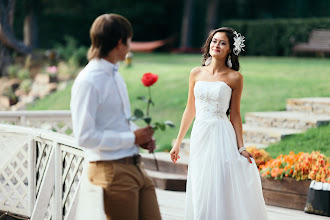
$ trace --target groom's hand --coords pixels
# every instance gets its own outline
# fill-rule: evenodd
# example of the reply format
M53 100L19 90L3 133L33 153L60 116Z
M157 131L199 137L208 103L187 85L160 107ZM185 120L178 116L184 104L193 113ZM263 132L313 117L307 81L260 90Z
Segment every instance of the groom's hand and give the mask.
M154 151L156 147L156 143L155 139L152 139L150 142L143 144L140 145L140 147L149 151L149 153L153 153L153 151Z
M135 144L140 146L144 144L149 143L152 139L153 134L154 132L151 126L146 126L148 127L140 128L134 131L135 137Z

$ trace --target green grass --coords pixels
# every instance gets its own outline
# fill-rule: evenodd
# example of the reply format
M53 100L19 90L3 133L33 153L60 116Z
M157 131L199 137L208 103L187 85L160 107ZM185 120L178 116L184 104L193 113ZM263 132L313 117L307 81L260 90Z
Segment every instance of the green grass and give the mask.
M310 129L305 133L290 136L277 143L270 145L266 150L270 153L273 158L275 158L280 154L289 154L290 151L294 151L296 153L301 152L306 152L310 153L313 151L320 151L330 158L330 125L322 126L318 128L314 128Z
M329 59L310 58L246 57L240 58L241 72L244 77L244 87L241 104L241 112L243 120L245 112L262 111L269 111L284 110L287 98L330 96L330 64ZM160 150L169 149L172 141L176 136L180 125L181 117L185 107L187 97L189 73L192 68L196 66L200 66L202 55L180 54L160 54L156 53L146 54L139 54L137 52L133 58L133 65L130 69L122 65L120 71L126 81L130 97L132 111L135 108L146 108L145 104L135 98L141 95L147 95L147 88L143 86L140 80L145 72L151 72L159 75L159 79L157 83L151 87L153 99L156 105L151 108L151 114L154 121L171 120L178 126L176 128L162 132L157 131L155 135ZM70 95L70 87L63 91L52 94L46 98L35 103L29 110L64 109L69 109ZM190 129L186 136L190 137Z

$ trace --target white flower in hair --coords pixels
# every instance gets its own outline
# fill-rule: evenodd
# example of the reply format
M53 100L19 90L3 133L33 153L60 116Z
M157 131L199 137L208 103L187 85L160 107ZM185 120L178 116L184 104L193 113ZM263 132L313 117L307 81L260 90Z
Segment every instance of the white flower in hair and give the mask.
M234 41L234 47L233 52L236 56L237 55L243 50L244 51L243 47L245 47L244 43L245 39L244 39L245 37L235 31L234 34L235 34Z

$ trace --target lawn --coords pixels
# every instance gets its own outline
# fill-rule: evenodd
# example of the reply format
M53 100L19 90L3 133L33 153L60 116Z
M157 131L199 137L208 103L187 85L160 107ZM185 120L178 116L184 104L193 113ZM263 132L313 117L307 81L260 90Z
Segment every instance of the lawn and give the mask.
M330 64L329 59L312 58L242 57L240 61L241 67L240 71L244 77L244 87L241 105L241 112L243 120L245 112L258 111L272 111L285 109L285 103L287 98L307 97L326 96L330 96ZM159 146L159 150L170 149L171 143L176 136L180 125L181 117L185 107L187 97L189 73L192 68L196 66L200 66L202 56L194 54L163 54L159 53L143 54L136 53L133 58L133 65L129 68L124 65L120 66L120 71L126 81L130 97L132 110L135 108L146 108L145 104L135 98L141 95L147 95L147 90L142 84L140 80L142 76L145 72L151 72L159 75L159 81L152 88L152 94L155 104L151 109L151 115L155 121L172 120L177 126L175 129L162 132L157 131L155 135ZM66 90L55 93L29 107L29 110L64 109L69 109L70 95L70 86ZM313 144L310 144L308 148L313 149ZM188 138L190 134L190 129L186 136ZM293 144L298 143L294 140Z

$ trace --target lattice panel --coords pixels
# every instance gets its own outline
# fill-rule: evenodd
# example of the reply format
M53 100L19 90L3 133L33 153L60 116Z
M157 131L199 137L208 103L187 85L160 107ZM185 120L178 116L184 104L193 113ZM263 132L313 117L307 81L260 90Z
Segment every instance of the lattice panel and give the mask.
M8 211L26 216L30 215L29 214L28 209L28 204L29 200L28 195L28 176L29 172L28 165L28 146L26 143L17 153L13 158L0 172L0 189L2 189L0 195L0 205L4 211Z
M42 142L38 141L36 143L37 148L36 157L36 199L38 196L42 180L45 173L46 168L49 160L52 149L52 145Z
M63 171L62 178L63 192L62 203L64 220L66 218L70 210L72 204L74 200L75 193L78 189L80 179L82 174L83 168L83 164L84 158L75 154L63 151L62 150Z
M52 214L53 210L52 212L54 205L54 190L53 190L49 203L47 207L47 210L43 220L52 220Z
M58 119L56 121L52 120L31 119L27 119L26 124L27 126L31 127L40 128L44 129L49 130L63 134L70 135L72 136L73 132L72 126L71 119L62 120Z

